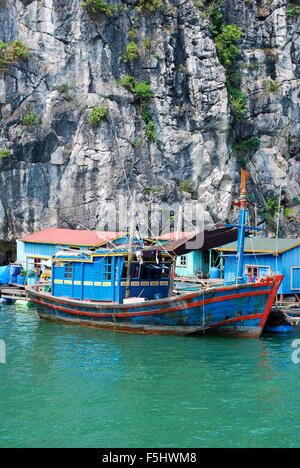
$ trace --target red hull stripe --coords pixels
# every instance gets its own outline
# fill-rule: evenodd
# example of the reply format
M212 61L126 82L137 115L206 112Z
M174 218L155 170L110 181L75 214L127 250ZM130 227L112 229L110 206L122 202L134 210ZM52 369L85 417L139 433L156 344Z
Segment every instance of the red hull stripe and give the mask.
M69 305L75 305L80 308L84 308L92 304L87 302L88 303L83 304L78 301L74 304L71 304L69 300L57 299L54 302ZM196 293L187 295L172 299L174 303L175 302L182 301L195 298L195 297L199 296L199 292ZM273 286L273 282L267 281L269 282L256 283L245 285L252 288L262 287ZM228 287L224 288L218 288L216 292L221 292L232 291L233 287ZM121 308L124 309L128 309L132 308L132 305L123 305L122 303ZM166 304L165 300L160 302L155 302L155 305L162 305ZM144 307L144 304L137 304L133 307L140 308ZM114 304L110 302L109 304L112 309L116 308ZM271 291L267 290L260 293L268 293ZM95 305L96 307L103 308L103 307ZM251 295L252 293L247 294L245 295ZM237 290L238 292L238 287Z
M245 293L226 296L204 300L176 307L165 309L156 310L148 311L144 311L129 313L103 313L83 312L85 311L80 312L73 309L70 309L48 303L34 298L33 301L46 306L73 314L77 315L81 315L93 317L111 317L113 316L117 318L131 317L144 315L163 314L167 312L171 312L181 310L188 309L212 303L214 303L251 296L264 295L270 294L272 290L265 291L256 291L249 293Z
M275 282L272 291L267 303L265 309L262 319L259 325L262 329L264 327L267 320L271 311L272 306L276 297L277 292L283 280L284 276L282 275L278 275L275 280Z
M211 325L211 327L213 327L225 325L230 323L239 322L237 321L251 320L261 318L263 317L263 314L258 314L254 315L248 315L237 317L220 322L216 324ZM260 325L259 326L260 328Z

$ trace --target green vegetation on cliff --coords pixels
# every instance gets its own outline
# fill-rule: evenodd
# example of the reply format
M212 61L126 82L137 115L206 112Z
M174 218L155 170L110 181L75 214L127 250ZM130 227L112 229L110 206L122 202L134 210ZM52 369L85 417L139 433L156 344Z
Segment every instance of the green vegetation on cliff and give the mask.
M300 15L300 0L291 0L288 2L287 15L287 16L292 17L299 15Z
M133 41L131 41L126 47L126 48L123 54L123 61L126 62L131 62L135 61L138 57L138 48L137 44Z
M89 116L88 120L89 124L95 127L99 126L102 121L107 120L108 120L108 113L107 109L103 104L102 106L96 107L93 108Z
M9 43L4 42L0 42L0 72L5 70L6 66L10 64L14 64L20 61L25 59L29 56L30 52L29 48L20 40L16 40Z
M153 121L152 114L149 110L149 102L153 95L150 84L147 81L137 82L133 76L129 75L125 75L118 81L119 85L123 87L129 91L135 96L135 100L140 109L142 117L146 125L146 130L145 132L148 140L154 142L156 141L156 137L155 126Z
M82 1L81 5L86 8L89 14L93 16L98 16L102 14L108 17L114 16L113 15L116 8L115 6L109 5L103 0L87 0L83 2Z
M11 154L10 150L6 149L2 149L4 150L0 150L0 159L3 159L9 157Z
M163 9L164 5L163 1L159 0L137 0L136 3L137 4L136 8L139 9L143 9L143 8L151 12L155 12L155 11Z
M22 120L22 124L26 126L28 126L37 125L40 121L40 117L36 112L32 111L27 111L24 115Z

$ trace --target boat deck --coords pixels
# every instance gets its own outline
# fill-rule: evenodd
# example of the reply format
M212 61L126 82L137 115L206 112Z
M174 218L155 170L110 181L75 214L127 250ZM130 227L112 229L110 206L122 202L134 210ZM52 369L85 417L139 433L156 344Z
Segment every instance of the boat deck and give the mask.
M207 287L224 284L224 280L222 279L216 279L212 278L206 279L200 279L193 277L180 276L176 276L174 279L174 282L177 283L193 283L203 285L203 284L207 286Z

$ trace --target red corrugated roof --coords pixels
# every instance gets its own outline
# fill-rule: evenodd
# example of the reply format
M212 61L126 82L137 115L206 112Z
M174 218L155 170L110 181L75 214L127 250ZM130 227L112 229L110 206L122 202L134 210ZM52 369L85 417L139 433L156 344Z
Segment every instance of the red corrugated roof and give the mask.
M111 241L118 238L122 237L128 233L122 232L96 231L86 230L58 229L60 228L47 228L22 238L21 241L28 242L64 245L87 246L95 247L100 245L107 241Z
M177 232L172 232L170 233L164 234L160 236L157 237L158 240L167 240L165 241L173 240L180 240L187 239L196 234L196 232L183 232L179 233L179 237L177 237Z

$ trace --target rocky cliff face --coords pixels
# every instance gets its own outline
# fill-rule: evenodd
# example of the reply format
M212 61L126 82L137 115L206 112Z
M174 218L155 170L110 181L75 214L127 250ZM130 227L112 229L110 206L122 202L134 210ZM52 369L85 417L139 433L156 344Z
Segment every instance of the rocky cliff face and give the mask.
M300 200L300 106L299 92L300 60L299 15L287 15L288 4L287 0L238 0L201 2L170 0L163 2L163 8L151 11L136 4L143 2L131 0L109 3L116 6L111 15L91 16L79 0L2 0L0 7L0 42L9 43L19 38L31 50L28 57L5 64L0 75L0 150L10 150L0 160L0 238L8 240L47 226L79 228L105 228L108 204L127 192L127 184L136 189L139 199L174 202L189 192L204 205L206 223L227 219L231 211L231 203L238 190L239 170L241 165L250 171L252 183L252 201L259 203L258 211L272 217L276 207L276 199L282 186L282 203L286 208L283 232L296 236L298 224L297 219ZM245 97L243 111L238 117L234 111L235 102L229 91L228 72L221 63L206 7L212 6L222 12L222 23L236 25L244 32L238 44L241 54L235 61L239 89ZM132 91L119 83L124 75L130 75L138 82L148 81L154 96L148 100L148 116L154 125L154 135L147 134L147 120ZM103 106L107 109L107 117L97 127L88 123L91 109ZM138 57L127 61L124 52L131 41L138 45ZM29 112L35 123L27 121Z

